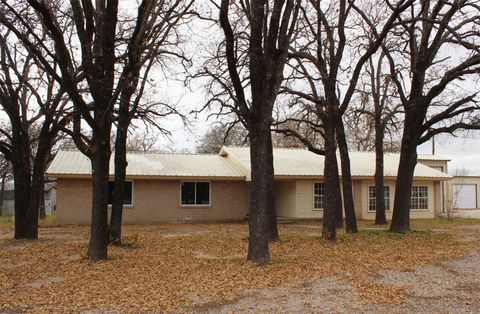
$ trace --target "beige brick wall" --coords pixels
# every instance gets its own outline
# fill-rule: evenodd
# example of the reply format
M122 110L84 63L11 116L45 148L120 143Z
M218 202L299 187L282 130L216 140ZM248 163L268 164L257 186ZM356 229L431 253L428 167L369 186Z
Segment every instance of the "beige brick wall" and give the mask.
M57 223L62 224L87 224L90 222L91 214L91 201L92 189L91 180L75 179L57 179L57 194L56 217Z
M165 181L151 180L133 180L133 205L125 206L123 218L125 223L140 224L167 222L210 221L230 221L244 219L247 207L247 194L245 181L211 181L211 206L180 206L180 181L172 180ZM61 224L89 224L91 215L91 180L77 179L58 179L57 222Z
M243 219L248 209L248 190L246 182L238 181L211 181L211 206L180 206L180 181L170 180L161 181L155 180L133 180L133 205L124 207L124 223L137 224L169 222L206 221L230 221ZM86 179L59 179L57 197L57 223L62 224L89 224L91 212L91 181ZM276 196L278 215L293 218L319 218L323 217L323 211L313 211L313 186L314 180L299 180L293 181L277 182L276 189L283 197ZM371 179L362 181L354 181L354 200L356 209L357 219L374 219L375 214L367 211L368 200L367 196L368 186L375 184ZM411 212L411 218L433 218L435 213L439 211L439 185L429 181L417 181L413 184L427 185L429 189L429 210L424 212ZM391 203L393 207L394 187L394 180L386 180L385 184L390 186ZM391 212L387 214L387 218L391 219Z

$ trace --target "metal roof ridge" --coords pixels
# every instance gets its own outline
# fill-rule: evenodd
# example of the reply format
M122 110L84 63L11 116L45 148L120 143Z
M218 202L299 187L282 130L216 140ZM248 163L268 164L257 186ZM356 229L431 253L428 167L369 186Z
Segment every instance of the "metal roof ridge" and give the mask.
M189 156L218 156L218 154L214 153L193 153L195 152L188 153L168 152L155 152L135 151L128 151L125 153L129 154L140 155L144 154L145 155L168 155ZM76 149L62 149L57 152L70 152L83 154L80 150ZM116 150L112 150L112 154L114 154Z
M219 154L209 153L205 153L185 152L181 152L183 153L175 152L155 152L135 151L127 151L127 154L134 154L143 155L141 154L150 155L168 155L187 156L216 156ZM113 149L112 153L114 154L115 152Z

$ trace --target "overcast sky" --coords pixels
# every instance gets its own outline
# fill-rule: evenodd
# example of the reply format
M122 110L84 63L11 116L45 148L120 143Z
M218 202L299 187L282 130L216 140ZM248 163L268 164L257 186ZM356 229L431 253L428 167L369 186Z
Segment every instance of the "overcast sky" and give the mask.
M468 175L480 175L480 131L471 132L467 137L461 136L454 137L446 134L436 137L436 155L449 158L450 160L449 165L449 173L453 175L463 174ZM430 154L432 145L430 141L418 148L418 153L425 153Z

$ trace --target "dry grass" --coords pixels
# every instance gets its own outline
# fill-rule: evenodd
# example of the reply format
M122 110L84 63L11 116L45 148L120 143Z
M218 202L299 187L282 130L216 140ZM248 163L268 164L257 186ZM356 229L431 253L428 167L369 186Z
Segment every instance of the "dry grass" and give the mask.
M214 302L227 302L243 295L251 289L263 289L296 282L309 278L336 275L357 285L362 297L382 302L402 302L402 291L392 291L391 287L371 284L377 270L384 268L406 270L418 265L429 264L448 258L466 256L473 248L478 249L479 236L476 231L457 227L461 225L480 223L468 220L457 223L446 223L442 221L413 222L424 229L445 229L441 232L423 230L403 235L392 234L382 229L371 229L371 222L360 222L362 229L357 235L346 235L340 232L338 243L332 244L319 239L320 228L311 223L279 226L282 241L271 246L271 264L266 267L258 267L245 260L247 245L247 227L242 224L207 224L185 225L129 226L124 229L126 246L119 248L112 248L109 253L110 261L93 263L85 259L88 231L88 227L41 228L39 241L16 241L8 239L11 235L11 225L0 223L0 310L15 310L31 312L74 312L82 310L118 310L123 312L184 310L203 303ZM460 241L464 237L473 237L473 241Z

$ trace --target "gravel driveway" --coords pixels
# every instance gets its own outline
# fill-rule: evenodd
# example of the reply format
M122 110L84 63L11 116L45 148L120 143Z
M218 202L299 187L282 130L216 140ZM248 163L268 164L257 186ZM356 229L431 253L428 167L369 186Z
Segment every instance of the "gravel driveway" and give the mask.
M208 305L197 312L216 313L312 313L429 313L480 313L480 254L477 252L467 258L440 263L436 265L425 267L419 267L410 272L404 272L385 270L379 272L375 283L397 286L407 291L403 302L399 304L385 304L362 301L355 286L336 277L329 277L321 279L314 279L295 285L282 287L272 290L254 291L249 295L237 300L233 303L225 305Z

